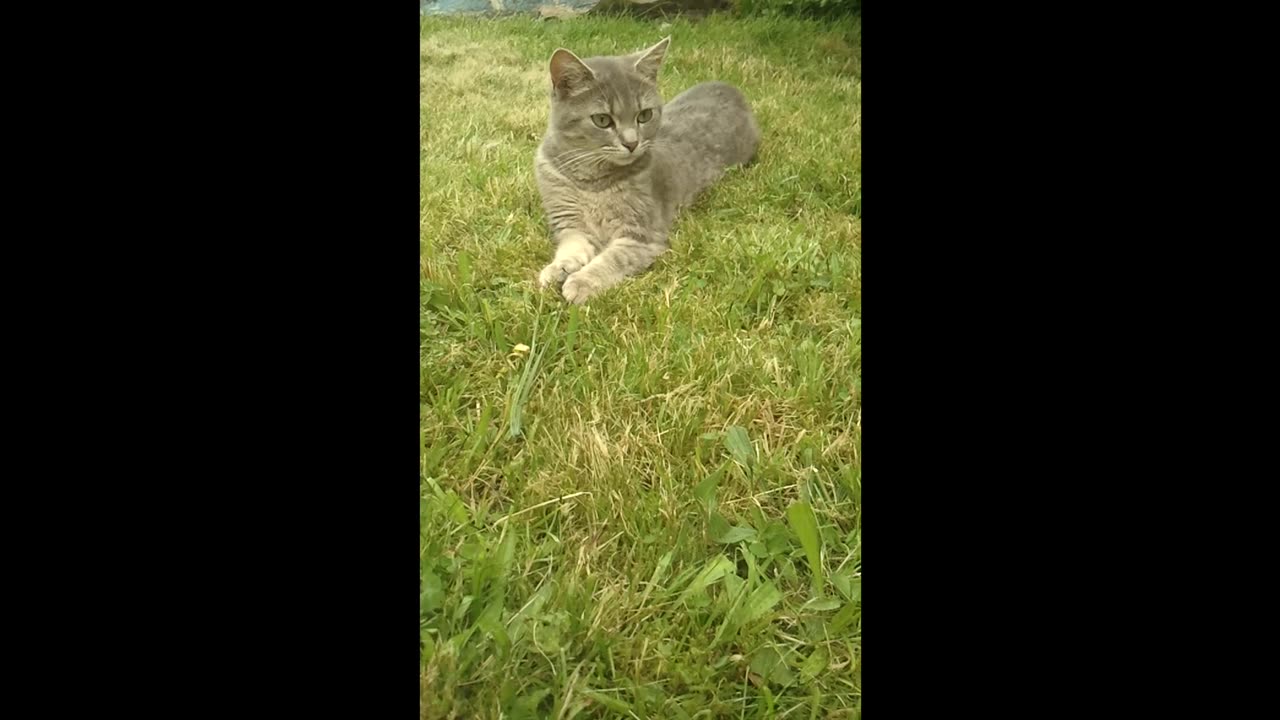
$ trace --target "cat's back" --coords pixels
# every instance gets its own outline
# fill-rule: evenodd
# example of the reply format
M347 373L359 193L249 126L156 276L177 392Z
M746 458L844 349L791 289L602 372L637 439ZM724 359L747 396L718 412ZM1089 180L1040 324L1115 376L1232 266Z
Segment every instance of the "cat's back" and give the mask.
M687 152L693 150L700 157L714 161L722 167L749 162L755 156L760 140L760 132L746 97L739 89L728 83L713 81L693 86L664 105L662 133L665 140Z

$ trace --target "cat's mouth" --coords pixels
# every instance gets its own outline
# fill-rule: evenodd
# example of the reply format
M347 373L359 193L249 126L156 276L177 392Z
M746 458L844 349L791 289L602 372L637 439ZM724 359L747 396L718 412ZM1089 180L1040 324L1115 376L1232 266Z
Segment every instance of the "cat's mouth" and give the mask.
M610 148L604 153L610 162L616 165L621 166L629 165L641 158L646 152L648 143L641 143L634 151L630 151L624 148Z

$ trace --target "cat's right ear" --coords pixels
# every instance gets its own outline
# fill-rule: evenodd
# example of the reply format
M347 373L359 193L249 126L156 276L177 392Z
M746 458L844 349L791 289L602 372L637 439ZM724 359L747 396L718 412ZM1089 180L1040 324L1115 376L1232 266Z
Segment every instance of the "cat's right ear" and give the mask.
M634 69L656 82L660 67L671 39L669 35L650 48L630 56L635 59Z
M587 66L575 55L567 49L560 48L555 51L550 60L550 71L553 88L560 97L567 97L577 94L590 81L595 77L593 71Z

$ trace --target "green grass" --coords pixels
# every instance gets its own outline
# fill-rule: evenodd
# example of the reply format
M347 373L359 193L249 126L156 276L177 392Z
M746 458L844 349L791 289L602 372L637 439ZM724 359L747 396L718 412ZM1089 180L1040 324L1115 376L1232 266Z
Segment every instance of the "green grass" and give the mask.
M668 29L637 20L589 18L570 21L425 19L421 36L421 684L422 718L828 718L860 716L860 247L860 21L741 20L715 16L700 22L677 21ZM753 102L765 138L756 165L733 171L683 215L671 237L672 248L650 271L576 308L534 280L552 253L532 175L532 157L547 118L545 60L562 44L585 56L640 49L670 33L674 39L661 77L666 98L704 80L721 79L740 86Z

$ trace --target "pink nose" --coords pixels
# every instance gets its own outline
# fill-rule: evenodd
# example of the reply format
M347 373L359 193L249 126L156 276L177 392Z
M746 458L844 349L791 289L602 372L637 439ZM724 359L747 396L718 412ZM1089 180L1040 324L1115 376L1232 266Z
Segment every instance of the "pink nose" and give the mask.
M627 148L629 152L633 152L638 145L638 141L630 141L630 142L623 140L622 145Z

